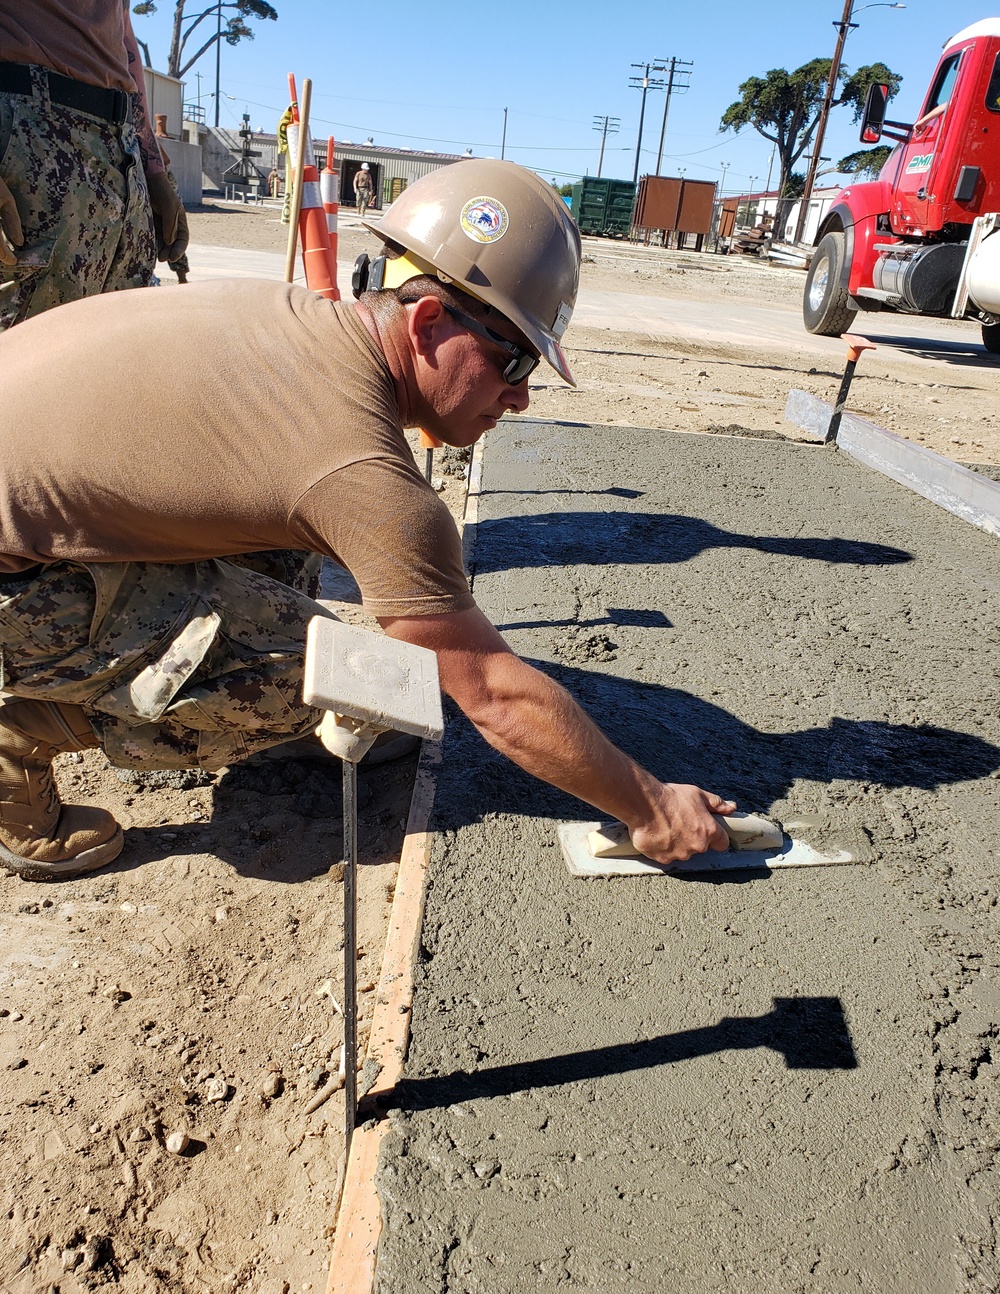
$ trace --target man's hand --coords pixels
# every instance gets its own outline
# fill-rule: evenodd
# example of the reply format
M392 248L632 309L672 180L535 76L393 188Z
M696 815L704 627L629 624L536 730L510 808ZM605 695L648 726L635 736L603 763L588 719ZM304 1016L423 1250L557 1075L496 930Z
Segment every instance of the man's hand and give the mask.
M186 213L165 172L146 176L153 214L157 245L157 259L161 261L177 260L187 248L189 238Z
M713 815L725 815L735 812L736 804L692 785L661 783L655 799L656 817L640 826L630 826L630 835L636 848L646 856L663 864L685 860L709 849L722 852L729 848L729 837Z
M12 266L18 263L13 248L23 246L23 230L14 198L5 182L0 177L0 264Z
M436 651L442 689L453 698L491 745L530 773L570 793L626 824L637 848L660 863L678 862L709 849L728 849L728 836L712 815L734 812L736 804L693 786L662 783L612 744L562 687L515 655L477 607L463 612L435 616L379 619L388 635Z

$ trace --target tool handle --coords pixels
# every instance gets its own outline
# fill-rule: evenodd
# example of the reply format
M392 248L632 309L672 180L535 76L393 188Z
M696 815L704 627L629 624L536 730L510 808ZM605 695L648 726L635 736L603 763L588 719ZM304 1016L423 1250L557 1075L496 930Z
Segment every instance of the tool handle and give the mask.
M713 815L726 832L732 851L781 848L783 838L780 826L766 818L748 813L737 812L731 815ZM631 839L627 827L621 823L613 823L589 834L588 841L591 853L596 858L607 858L641 856Z

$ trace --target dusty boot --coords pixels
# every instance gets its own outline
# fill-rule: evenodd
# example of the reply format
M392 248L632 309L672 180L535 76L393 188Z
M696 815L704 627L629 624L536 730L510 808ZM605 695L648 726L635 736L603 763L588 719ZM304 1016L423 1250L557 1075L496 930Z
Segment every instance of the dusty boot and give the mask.
M50 765L55 754L99 745L81 707L14 697L0 701L0 867L29 880L50 880L70 878L106 865L120 853L125 839L120 827L106 810L95 807L61 805Z

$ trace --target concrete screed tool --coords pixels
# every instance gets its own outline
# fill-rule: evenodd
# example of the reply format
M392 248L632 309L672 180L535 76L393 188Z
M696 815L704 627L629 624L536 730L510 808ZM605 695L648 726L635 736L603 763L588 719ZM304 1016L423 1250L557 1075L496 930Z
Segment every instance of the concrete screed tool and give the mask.
M757 868L769 869L862 863L870 860L855 848L829 848L823 853L805 841L785 835L780 825L765 818L745 812L716 817L729 838L730 848L724 852L710 851L670 865L660 865L637 851L623 823L569 822L558 825L558 836L569 871L573 876L596 877L711 873ZM791 829L813 825L810 819L803 818L785 824Z
M311 620L307 632L303 693L305 703L327 711L317 732L325 747L343 761L344 892L345 1143L349 1154L357 1107L357 764L381 732L392 730L438 741L444 730L436 654L432 651L319 615Z

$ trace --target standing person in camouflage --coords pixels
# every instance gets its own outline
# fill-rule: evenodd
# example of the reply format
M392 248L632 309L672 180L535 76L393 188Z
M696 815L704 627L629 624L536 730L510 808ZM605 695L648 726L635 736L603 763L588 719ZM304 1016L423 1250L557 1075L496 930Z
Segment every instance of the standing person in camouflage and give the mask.
M543 358L568 382L573 381L560 345L577 293L581 240L565 206L540 177L510 162L468 160L437 170L409 186L373 230L386 246L357 267L357 301L334 303L289 284L239 279L192 284L186 292L109 294L69 304L0 335L0 776L0 866L27 879L58 880L103 866L122 850L122 832L109 812L60 804L50 769L55 754L100 745L113 763L129 768L215 768L310 732L321 715L301 700L306 625L322 608L294 589L236 563L293 547L332 557L354 574L365 606L389 635L436 651L442 686L492 745L525 769L626 823L638 848L663 863L728 843L713 815L736 807L696 787L662 783L613 746L562 687L515 655L476 605L463 569L461 539L446 507L417 467L403 430L417 425L450 446L470 446L507 414L528 408L527 379ZM185 382L163 383L148 358L180 352L185 356Z
M0 330L54 307L90 295L150 284L156 259L174 259L182 255L188 239L184 212L166 177L145 108L141 62L124 0L0 0L0 288Z
M358 213L363 219L366 214L367 210L373 199L373 184L369 164L364 162L356 173L353 180L353 185Z

